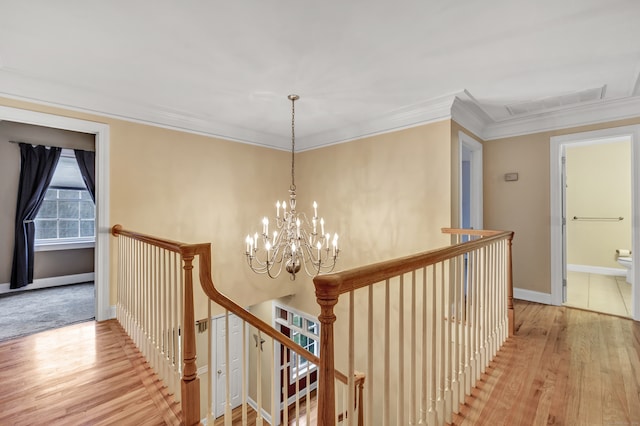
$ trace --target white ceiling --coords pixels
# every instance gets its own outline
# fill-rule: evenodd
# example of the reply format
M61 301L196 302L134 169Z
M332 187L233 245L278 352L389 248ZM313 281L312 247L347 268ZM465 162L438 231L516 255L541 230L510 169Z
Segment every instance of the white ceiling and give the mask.
M296 92L302 98L296 104L296 144L301 150L436 119L446 110L450 111L454 94L475 107L475 115L481 122L502 124L538 113L540 108L565 109L577 106L572 102L609 104L640 95L640 1L636 0L414 0L360 0L338 1L273 0L195 1L0 0L0 95L24 99L177 128L265 146L290 149L290 105L286 95ZM536 105L519 105L534 100Z

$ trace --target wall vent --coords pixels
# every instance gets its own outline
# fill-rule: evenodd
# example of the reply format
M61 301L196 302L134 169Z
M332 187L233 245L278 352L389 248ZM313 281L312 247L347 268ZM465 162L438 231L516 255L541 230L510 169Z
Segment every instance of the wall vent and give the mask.
M551 109L592 101L603 99L606 91L606 84L605 86L570 93L558 96L544 98L515 104L505 105L506 108L512 116L525 114L529 114Z

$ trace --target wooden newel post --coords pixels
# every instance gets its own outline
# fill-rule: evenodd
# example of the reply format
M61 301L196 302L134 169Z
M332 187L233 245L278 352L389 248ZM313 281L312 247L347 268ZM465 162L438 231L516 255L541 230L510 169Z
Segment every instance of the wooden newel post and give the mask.
M510 337L514 336L515 324L515 316L513 300L513 282L512 259L512 244L514 233L512 232L508 240L507 261L507 281L508 279L507 288L508 291L507 298L509 336Z
M334 323L336 319L334 312L334 308L338 300L339 294L339 286L331 282L324 282L319 276L313 279L316 290L317 303L320 304L321 312L318 318L321 325L320 336L320 359L318 383L317 425L335 426L335 373L334 350Z
M184 341L183 356L184 366L181 384L182 406L183 421L186 426L200 425L200 384L197 376L195 336L195 321L193 295L193 278L192 274L194 254L183 255L184 266L183 267L185 275L183 337Z
M363 373L356 373L357 392L358 394L357 398L358 418L358 426L364 426L364 420L363 399L364 385L365 377Z

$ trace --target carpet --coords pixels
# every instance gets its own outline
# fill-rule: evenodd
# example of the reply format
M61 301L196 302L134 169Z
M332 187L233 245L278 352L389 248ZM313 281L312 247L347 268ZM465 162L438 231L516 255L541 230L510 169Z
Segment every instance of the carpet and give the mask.
M0 295L0 341L7 340L73 324L94 319L95 315L95 299L94 282L86 283L11 293Z

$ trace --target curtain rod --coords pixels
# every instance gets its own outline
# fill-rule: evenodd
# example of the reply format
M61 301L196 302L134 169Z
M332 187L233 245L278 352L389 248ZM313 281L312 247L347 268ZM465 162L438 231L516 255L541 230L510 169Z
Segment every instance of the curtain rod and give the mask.
M89 150L76 148L72 148L58 145L54 144L48 145L43 144L26 142L18 141L8 140L9 143L18 144L23 143L28 144L34 146L56 147L58 148L65 149L78 150L91 152L95 152L95 150Z

